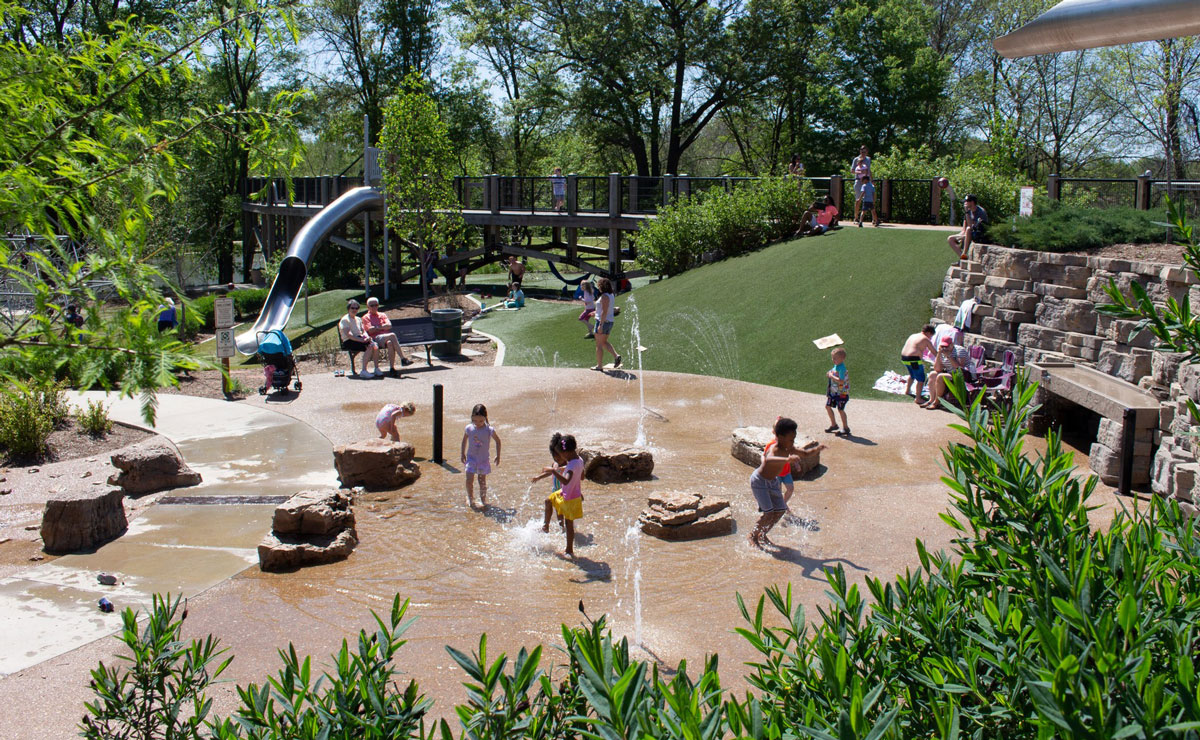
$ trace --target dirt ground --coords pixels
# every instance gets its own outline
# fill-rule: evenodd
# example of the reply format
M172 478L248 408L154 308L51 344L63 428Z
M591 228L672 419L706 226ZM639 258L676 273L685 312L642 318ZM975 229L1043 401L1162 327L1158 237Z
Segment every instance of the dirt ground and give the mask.
M1135 260L1174 265L1183 263L1183 249L1180 245L1157 243L1152 244L1116 244L1097 249L1068 252L1072 254L1109 258Z

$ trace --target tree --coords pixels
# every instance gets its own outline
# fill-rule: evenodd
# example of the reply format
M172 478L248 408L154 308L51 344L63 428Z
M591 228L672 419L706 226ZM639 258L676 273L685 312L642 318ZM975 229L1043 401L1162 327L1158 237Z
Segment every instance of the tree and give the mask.
M177 116L157 116L141 104L194 78L198 50L234 22L261 10L241 5L231 18L204 18L186 32L113 20L109 37L74 32L64 35L64 46L7 41L0 43L0 219L5 230L30 233L33 247L0 240L0 279L30 296L28 309L0 322L0 366L9 377L42 378L67 377L81 387L118 386L124 394L141 393L144 416L153 421L155 389L175 382L171 371L178 366L197 366L197 360L173 334L159 335L155 324L161 284L170 284L153 263L158 256L146 246L156 203L173 200L180 191L180 150L236 114L221 106L195 106ZM242 134L250 153L250 166L270 173L285 167L296 143L288 127L288 98L285 94L258 109L238 112L247 122ZM82 304L87 323L78 330L64 328L59 317L68 302ZM15 24L30 14L9 0L0 0L0 25ZM84 249L82 259L64 244L64 238Z
M414 71L403 81L403 90L387 102L380 142L384 164L383 169L387 227L418 256L427 311L429 306L426 265L440 253L452 251L462 239L463 221L458 199L453 187L452 176L455 160L446 125L439 116L436 102L428 90L428 84Z

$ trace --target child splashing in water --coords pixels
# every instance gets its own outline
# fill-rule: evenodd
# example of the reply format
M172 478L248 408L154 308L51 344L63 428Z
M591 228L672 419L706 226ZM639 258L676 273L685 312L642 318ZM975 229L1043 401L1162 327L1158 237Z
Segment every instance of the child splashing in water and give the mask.
M574 520L583 517L582 502L581 480L583 473L583 462L576 451L576 442L574 436L555 433L550 442L550 451L555 465L544 467L542 473L532 478L532 483L552 475L558 486L545 501L545 510L543 532L549 532L549 528L552 512L556 513L565 530L566 544L564 555L569 558L574 558L573 548L575 535Z
M415 404L408 402L402 405L387 403L378 413L375 421L380 440L390 435L392 441L399 441L399 437L396 423L400 418L413 415L415 411Z
M473 407L471 414L471 423L466 426L461 443L460 455L466 471L466 487L468 502L471 509L475 509L473 478L478 475L480 491L480 501L483 506L487 507L487 476L491 471L491 462L489 461L490 441L494 438L496 446L495 464L499 465L501 454L501 440L488 420L486 407L482 404L478 404Z

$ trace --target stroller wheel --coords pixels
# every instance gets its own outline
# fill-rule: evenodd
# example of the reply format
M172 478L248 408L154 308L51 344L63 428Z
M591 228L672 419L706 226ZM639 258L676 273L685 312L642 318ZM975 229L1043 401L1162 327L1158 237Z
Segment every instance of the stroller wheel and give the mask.
M267 386L259 386L258 391L259 395L266 395L267 391Z
M294 389L298 392L302 390L302 385L301 381L297 380L296 380L294 384Z

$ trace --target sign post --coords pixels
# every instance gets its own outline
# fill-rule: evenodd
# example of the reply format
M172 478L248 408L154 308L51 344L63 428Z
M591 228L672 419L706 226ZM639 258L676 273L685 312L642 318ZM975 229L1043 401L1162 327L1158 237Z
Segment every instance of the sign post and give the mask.
M1019 215L1023 217L1031 217L1033 213L1033 205L1034 187L1020 187L1019 196Z
M233 357L236 350L235 339L233 328L234 323L233 300L228 297L219 297L214 300L214 323L216 330L216 356L222 361L223 369L222 389L225 396L229 396L231 392L230 373L230 363L229 358Z

